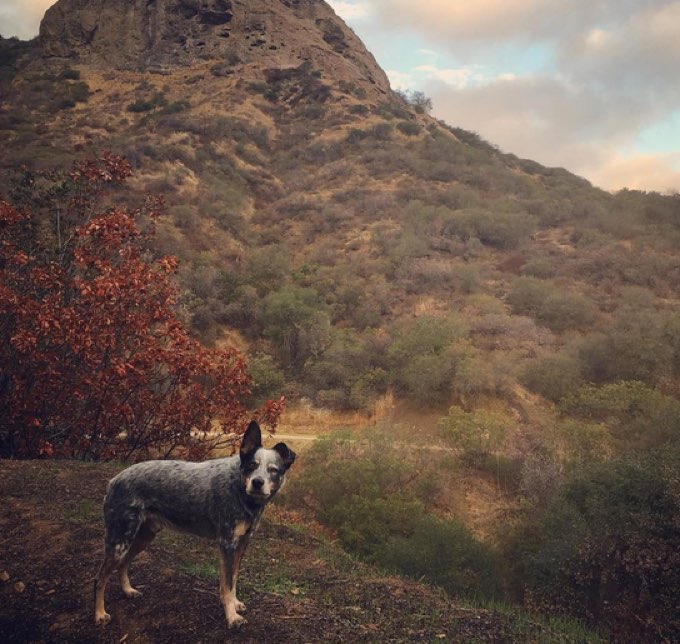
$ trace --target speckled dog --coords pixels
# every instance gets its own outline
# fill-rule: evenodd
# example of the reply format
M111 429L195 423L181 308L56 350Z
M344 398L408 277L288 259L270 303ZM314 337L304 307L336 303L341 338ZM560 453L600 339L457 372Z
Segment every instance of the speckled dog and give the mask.
M220 594L229 628L238 627L246 621L240 614L246 607L236 598L236 585L240 562L266 504L282 486L287 471L295 459L295 453L282 442L269 449L262 448L260 426L253 420L243 436L239 455L200 463L177 461L148 461L128 467L110 481L104 503L104 514L106 529L104 560L95 580L95 620L97 624L107 624L111 619L104 606L105 587L112 574L117 567L123 591L129 598L141 594L131 586L128 576L128 567L135 556L145 549L163 526L218 540L220 556Z

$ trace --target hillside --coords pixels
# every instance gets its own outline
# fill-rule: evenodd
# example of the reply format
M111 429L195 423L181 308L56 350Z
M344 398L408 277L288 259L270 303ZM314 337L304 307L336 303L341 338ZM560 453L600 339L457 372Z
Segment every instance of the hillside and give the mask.
M404 574L451 586L458 597L457 559L481 552L478 570L492 570L499 596L553 614L571 614L631 641L676 636L680 627L670 609L680 582L670 561L680 534L680 504L675 466L680 446L680 196L623 190L613 195L562 168L549 168L503 151L472 133L430 117L427 96L394 93L370 52L323 0L59 0L43 19L40 36L31 42L0 39L0 196L31 214L28 252L60 238L63 207L78 190L64 178L74 159L95 158L103 149L126 156L135 172L125 185L111 190L107 203L137 208L148 193L164 195L168 213L159 222L148 256L175 255L181 295L175 314L206 347L235 346L245 354L255 387L247 409L285 394L289 405L278 428L314 456L300 459L293 485L296 510L323 524L357 557L384 564L388 549ZM348 614L324 612L323 593L345 608L328 583L306 597L331 631L346 635L358 625ZM264 533L302 562L301 544L319 543L273 521ZM380 627L415 629L416 615L399 604ZM448 569L430 539L433 529L442 536ZM29 406L35 435L40 436L42 419ZM445 611L447 625L468 623ZM134 426L124 404L114 410ZM8 333L6 356L17 355ZM59 440L69 431L48 427ZM309 437L333 436L310 446Z
M113 622L104 630L94 625L91 593L103 539L101 504L107 481L119 467L62 462L4 462L0 471L0 493L4 501L0 515L3 545L0 561L0 603L0 636L3 642L122 642L175 642L198 638L201 642L223 642L227 632L218 595L217 554L212 543L198 539L165 532L137 562L131 574L145 594L133 602L126 601L116 584L112 583L108 593ZM584 641L582 632L532 618L461 605L432 588L382 574L351 559L315 533L294 522L277 508L270 511L246 556L240 580L243 597L249 607L247 627L229 634L229 642L287 641L324 642L488 641L505 642L532 639L547 641Z
M156 2L147 17L140 2L121 2L126 16L117 18L62 0L46 14L40 37L32 43L2 41L3 101L0 113L1 165L66 169L74 156L94 156L104 147L125 155L137 170L133 185L118 199L131 203L148 192L164 194L170 212L157 241L157 250L180 258L185 310L196 333L209 343L225 340L249 351L261 395L308 396L321 407L368 410L388 389L419 404L473 403L480 396L498 397L521 415L519 384L555 400L577 383L638 379L677 392L677 331L667 328L678 307L680 199L630 192L609 195L564 170L549 168L502 153L473 134L431 119L423 107L391 92L383 72L352 33L324 2L224 4L224 15L191 10L193 3ZM455 319L458 330L444 343L451 351L427 344L419 353L446 354L447 365L419 388L395 355L414 318ZM665 355L606 368L594 357L625 324L622 301L640 307L663 339ZM570 365L562 381L550 374L543 384L522 375L535 364L546 370L554 363ZM146 41L131 31L120 48L121 20L142 25L154 24ZM348 368L334 370L339 358Z
M66 168L74 156L93 156L104 147L125 155L137 169L132 191L119 196L128 203L148 192L164 194L170 213L157 242L158 251L180 258L186 310L194 330L208 343L225 339L249 350L265 396L285 380L288 395L308 395L318 405L341 409L368 409L388 388L419 403L471 402L470 395L498 395L516 408L515 389L524 369L543 358L578 361L574 382L638 378L677 392L676 366L668 364L641 367L625 364L617 371L589 363L581 338L616 334L624 299L644 308L664 328L677 310L680 281L680 199L627 192L611 196L564 170L549 168L502 153L473 134L431 119L422 107L391 92L385 75L360 42L324 2L229 3L155 2L119 2L126 12L100 13L94 4L60 1L47 12L37 42L3 41L3 101L0 115L1 165ZM427 393L418 391L393 354L412 317L455 318L460 325L450 363ZM536 393L558 398L570 384L559 383L550 391L534 385ZM353 363L353 374L332 372L338 356ZM673 330L666 347L674 356L679 342ZM465 375L487 364L478 379Z

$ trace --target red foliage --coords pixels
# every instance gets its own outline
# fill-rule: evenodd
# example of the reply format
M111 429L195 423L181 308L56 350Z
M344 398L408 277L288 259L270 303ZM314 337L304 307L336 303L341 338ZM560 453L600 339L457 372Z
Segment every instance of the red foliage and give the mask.
M215 350L204 348L184 330L174 310L177 292L171 278L177 263L171 256L152 261L148 244L157 218L162 214L162 202L151 198L138 210L112 206L102 211L100 202L106 188L122 184L132 172L123 158L107 154L96 161L79 162L61 183L51 178L48 189L39 195L35 179L27 172L23 178L23 201L44 212L39 218L0 200L0 456L21 458L61 456L94 459L166 457L179 449L185 457L198 458L242 432L251 417L242 402L250 392L244 359L235 349ZM283 407L283 400L269 403L253 415L273 429Z

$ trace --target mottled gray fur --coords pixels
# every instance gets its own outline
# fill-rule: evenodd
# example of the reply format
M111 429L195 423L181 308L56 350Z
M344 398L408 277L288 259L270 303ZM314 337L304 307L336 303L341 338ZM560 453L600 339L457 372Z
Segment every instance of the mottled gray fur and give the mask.
M245 621L238 613L246 608L236 597L236 583L240 561L267 502L273 497L283 484L286 472L295 459L295 454L283 443L276 444L273 449L262 449L260 427L253 421L244 434L239 455L200 463L177 461L149 461L133 465L120 473L110 481L104 503L104 514L106 529L104 560L95 580L95 622L106 625L110 619L104 608L104 589L113 571L117 568L124 593L130 597L141 594L130 585L127 570L132 559L148 545L159 530L166 526L217 541L220 553L220 594L229 627L239 626Z

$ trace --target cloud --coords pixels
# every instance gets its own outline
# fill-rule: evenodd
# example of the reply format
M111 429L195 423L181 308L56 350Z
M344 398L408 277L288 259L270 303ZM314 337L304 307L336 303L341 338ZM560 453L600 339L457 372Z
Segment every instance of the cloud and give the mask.
M371 14L372 10L370 2L351 2L340 0L330 0L329 3L337 14L346 21L357 20L365 18Z
M4 37L8 37L15 36L21 39L26 40L31 39L37 35L40 22L45 12L51 5L55 4L56 0L2 0L2 4L0 7L0 34Z
M521 76L504 75L476 85L456 85L438 80L426 84L425 91L433 99L435 115L449 123L476 132L505 151L551 166L560 166L585 176L601 187L620 188L634 175L628 169L634 166L618 156L617 150L631 145L637 132L646 124L645 115L632 110L619 109L614 100L583 87L575 87L548 76ZM658 154L655 167L650 163L645 166L650 170L654 167L654 187L663 184L662 189L670 188L677 174L670 170L662 177L661 168L668 159ZM621 171L621 183L617 184L614 178L617 170Z
M505 0L430 0L414 8L411 0L371 0L376 8L371 28L381 33L418 34L423 45L432 52L423 65L414 61L408 71L414 82L409 88L423 90L433 99L435 115L454 125L473 130L502 149L550 165L564 166L610 189L630 185L659 189L680 188L678 173L671 155L634 153L637 139L649 128L669 121L680 108L680 85L676 80L680 65L680 0ZM680 140L678 128L672 130Z
M477 0L429 0L414 6L411 0L372 0L376 15L386 28L417 30L458 52L464 44L492 42L496 45L500 42L534 42L542 40L564 39L589 27L619 23L624 16L637 13L641 7L664 7L669 4L668 0L648 0L642 4L639 0Z
M428 80L438 80L455 87L461 88L466 87L480 79L479 75L474 68L440 68L433 64L419 65L413 69Z
M389 79L391 87L395 90L407 90L412 88L415 84L414 78L411 74L397 70L386 70L386 73Z
M631 189L652 190L664 193L670 193L677 192L680 188L680 153L672 154L649 154L624 157L615 153L611 158L595 167L585 169L595 184L604 188L614 190L625 186Z

